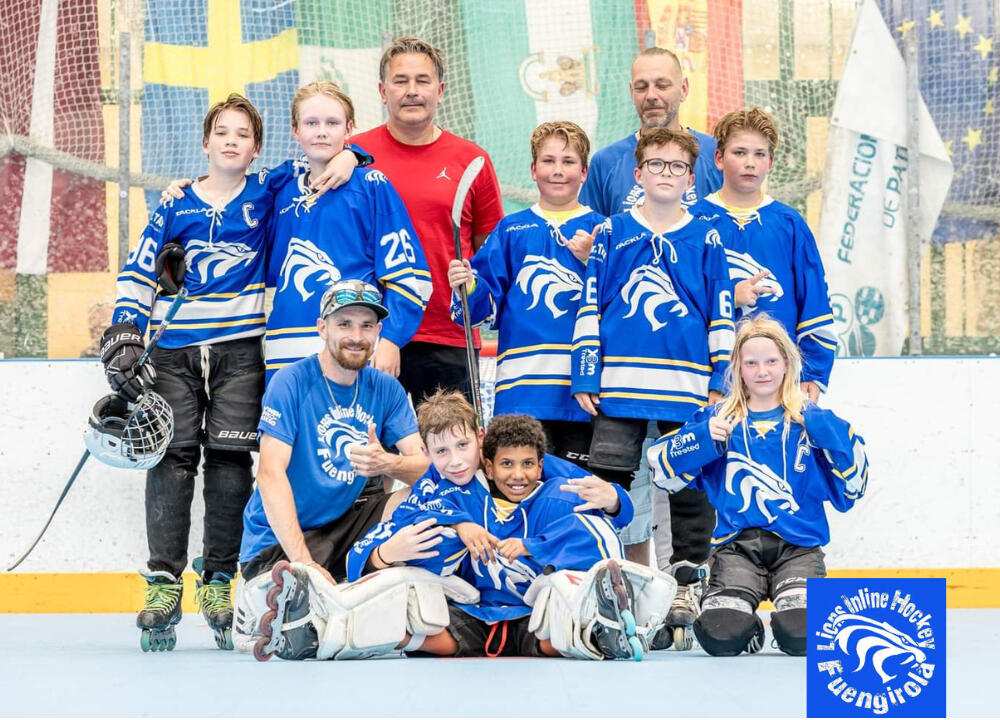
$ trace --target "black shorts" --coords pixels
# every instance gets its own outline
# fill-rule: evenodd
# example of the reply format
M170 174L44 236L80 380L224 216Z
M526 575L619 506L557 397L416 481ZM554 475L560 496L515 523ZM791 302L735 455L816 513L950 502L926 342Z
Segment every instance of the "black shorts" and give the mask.
M541 420L547 443L547 452L558 457L565 459L587 470L590 456L590 449L592 438L592 426L590 422L579 422L560 420Z
M631 489L632 473L639 469L642 459L642 448L647 436L649 421L645 419L615 418L601 413L593 419L593 433L590 450L589 468L599 476L609 481L617 483L627 490ZM657 421L658 430L662 434L678 429L683 423L667 421Z
M206 448L235 451L258 450L258 426L264 387L264 365L260 336L200 346L192 346L176 349L153 348L151 359L157 375L153 390L162 396L173 410L175 430L170 447L177 448L204 444Z
M820 578L826 576L824 553L820 547L802 547L787 542L774 533L758 528L751 528L741 532L738 538L714 550L711 562L709 587L705 594L705 599L718 594L735 596L744 599L755 609L765 599L773 599L781 591L797 587L805 588L807 578Z
M537 637L528 630L530 616L491 624L470 615L456 606L449 604L450 623L448 630L458 646L458 650L454 657L541 657L546 656L539 650ZM411 655L427 655L423 653L407 653Z
M424 400L439 389L462 391L471 404L473 402L467 360L467 353L465 347L455 347L426 342L415 341L406 344L400 351L400 370L399 381L411 397L412 403L415 408Z
M337 582L346 580L346 558L355 542L361 539L381 520L383 511L390 496L384 493L363 495L339 518L321 527L303 531L304 538L313 560L327 569ZM279 561L289 559L279 543L264 549L249 561L241 566L241 572L246 580L268 571Z

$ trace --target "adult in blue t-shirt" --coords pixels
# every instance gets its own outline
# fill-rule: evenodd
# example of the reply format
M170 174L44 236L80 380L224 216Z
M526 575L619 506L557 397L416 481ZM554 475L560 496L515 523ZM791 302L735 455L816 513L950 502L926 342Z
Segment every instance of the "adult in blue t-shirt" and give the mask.
M627 559L648 564L650 539L656 526L657 565L662 569L671 571L682 585L690 584L691 566L700 566L708 558L708 541L715 518L714 511L701 491L687 490L668 496L658 492L654 505L647 464L643 462L629 492L635 507L635 519L622 533ZM653 47L642 51L633 61L629 89L643 129L665 128L680 132L679 109L688 94L688 81L677 56L669 50ZM642 202L645 194L635 178L637 136L636 132L596 152L591 160L587 178L580 192L579 202L606 216L621 213ZM712 136L683 127L698 140L699 155L694 165L695 182L682 199L685 208L722 187L722 174L715 164L716 141Z
M423 453L414 412L400 383L393 377L368 365L384 319L388 314L377 287L359 280L338 281L323 295L317 329L325 345L321 352L279 368L265 391L260 424L260 460L256 488L244 512L244 528L240 556L245 580L268 570L281 559L313 565L339 579L346 577L346 556L353 544L387 516L407 491L402 491L393 503L377 482L372 491L364 491L369 480L383 476L412 485L427 470L428 460ZM385 451L394 445L400 454Z
M688 94L688 81L683 72L677 56L669 50L653 47L642 51L633 61L629 90L643 129L666 128L676 131L687 130L697 139L700 151L694 167L695 183L687 192L682 201L686 208L700 199L722 187L722 174L714 162L716 142L713 136L680 126L679 109ZM587 178L580 192L579 201L601 214L608 216L626 211L642 201L645 192L635 179L635 152L638 136L635 132L595 153L591 159Z

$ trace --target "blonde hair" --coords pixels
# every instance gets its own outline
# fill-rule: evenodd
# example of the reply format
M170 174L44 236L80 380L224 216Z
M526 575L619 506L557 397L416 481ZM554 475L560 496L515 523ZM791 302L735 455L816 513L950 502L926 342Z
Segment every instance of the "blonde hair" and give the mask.
M752 338L765 338L773 341L787 365L778 394L779 403L783 408L787 427L788 422L802 423L802 412L805 399L800 385L802 363L798 348L789 336L783 325L766 314L762 313L739 323L726 377L729 393L719 405L716 414L723 418L731 418L738 422L743 421L748 415L748 393L743 383L740 365L743 346Z
M531 147L532 163L537 162L538 153L545 141L552 137L557 137L563 140L567 147L571 148L579 154L583 169L587 169L590 150L590 143L588 137L583 129L575 123L568 121L554 121L540 124L532 133L530 143Z
M299 108L302 102L316 95L324 95L338 101L344 109L346 121L349 128L354 127L355 115L354 105L348 95L342 91L338 85L329 81L315 81L302 86L298 89L294 97L292 107L292 124L293 128L298 126L299 118Z
M732 136L740 132L754 132L762 136L767 142L770 155L772 159L779 142L779 133L773 116L757 106L752 108L733 111L726 114L719 119L714 129L714 136L717 142L717 151L723 153Z

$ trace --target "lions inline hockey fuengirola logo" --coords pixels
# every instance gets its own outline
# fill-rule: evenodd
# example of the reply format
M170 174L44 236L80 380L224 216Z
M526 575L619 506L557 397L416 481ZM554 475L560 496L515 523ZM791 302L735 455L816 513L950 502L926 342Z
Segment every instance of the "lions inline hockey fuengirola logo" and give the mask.
M945 713L945 579L808 579L808 651L807 708L809 717L943 717Z
M213 243L201 240L188 240L185 245L185 263L189 274L196 274L200 283L204 284L212 279L216 279L225 275L234 267L241 264L249 266L257 256L257 252L244 243Z
M290 241L279 273L283 280L278 292L282 292L291 284L298 292L304 302L316 293L316 289L307 289L307 283L319 285L320 289L324 290L341 278L341 274L328 254L322 250L309 240L293 237Z
M355 481L356 477L349 458L349 453L352 448L366 445L368 441L368 432L347 419L355 417L352 413L356 409L356 415L367 426L372 417L361 408L341 408L336 417L327 412L316 426L317 438L317 454L320 459L322 471L331 478L349 485Z
M745 514L753 503L768 524L777 519L777 515L771 511L767 503L773 503L776 508L794 514L799 510L799 506L787 481L775 473L767 466L756 462L751 458L737 452L730 450L726 467L726 477L725 488L728 493L742 498L743 504L739 512Z
M572 302L580 300L584 284L578 274L566 268L554 259L537 255L525 255L524 263L515 280L518 287L526 295L530 296L532 300L528 310L535 308L542 299L555 320L569 311L561 307L556 303L561 295L568 294L566 300Z
M651 265L643 265L633 271L621 291L621 299L629 305L629 311L623 318L632 317L641 308L654 333L669 323L657 317L657 310L662 306L666 305L669 312L679 317L687 316L689 311L678 295L670 277L659 267Z

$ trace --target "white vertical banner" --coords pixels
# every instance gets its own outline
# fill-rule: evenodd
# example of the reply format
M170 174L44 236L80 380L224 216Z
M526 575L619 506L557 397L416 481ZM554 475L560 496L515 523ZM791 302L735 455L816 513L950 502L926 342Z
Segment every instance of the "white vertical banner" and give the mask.
M865 0L859 12L851 47L840 82L831 119L819 237L838 337L838 355L899 355L907 334L907 237L905 201L908 171L906 74L904 61L874 0ZM953 167L938 132L921 97L920 104L920 238L929 239L951 183Z

